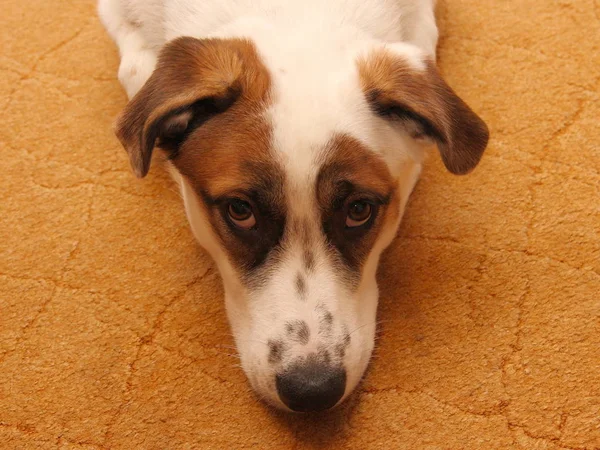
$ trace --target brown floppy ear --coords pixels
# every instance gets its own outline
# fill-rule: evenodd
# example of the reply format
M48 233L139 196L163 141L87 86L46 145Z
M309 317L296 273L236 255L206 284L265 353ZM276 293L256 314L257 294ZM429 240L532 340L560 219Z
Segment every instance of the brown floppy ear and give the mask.
M116 121L115 133L128 153L133 171L140 178L145 176L148 172L154 147L158 146L170 152L175 152L189 132L214 115L224 111L236 101L243 89L244 53L251 44L244 40L199 39L184 37L168 43L161 52L154 72L142 88L127 105Z
M359 72L366 97L373 110L378 114L389 119L403 122L411 136L415 138L430 138L436 141L442 159L447 169L454 174L465 174L471 171L478 163L488 143L489 133L487 126L455 93L443 80L434 63L428 60L424 62L424 70L420 71L410 66L409 62L385 51L379 51L359 62Z

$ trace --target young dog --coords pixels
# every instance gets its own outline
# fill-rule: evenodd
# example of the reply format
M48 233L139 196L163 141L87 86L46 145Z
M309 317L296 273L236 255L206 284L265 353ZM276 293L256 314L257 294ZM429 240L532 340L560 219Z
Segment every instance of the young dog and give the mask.
M244 370L255 391L272 405L295 411L316 411L334 407L353 391L368 365L374 344L378 291L375 274L380 255L394 237L406 203L418 177L426 144L435 141L447 170L464 175L476 166L488 142L488 128L441 78L434 63L438 35L432 0L99 0L99 16L121 52L119 79L131 99L116 123L116 133L128 153L136 176L146 176L155 146L167 155L181 190L187 216L195 237L214 259L224 282L226 308Z

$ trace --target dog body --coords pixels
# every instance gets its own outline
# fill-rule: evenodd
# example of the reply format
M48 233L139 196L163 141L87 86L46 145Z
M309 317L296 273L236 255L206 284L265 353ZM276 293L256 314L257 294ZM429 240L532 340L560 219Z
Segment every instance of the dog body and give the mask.
M129 154L134 172L141 177L147 173L154 146L162 149L169 157L194 235L215 260L223 279L227 312L244 370L257 394L278 407L302 411L326 409L340 403L358 384L369 362L374 343L378 291L375 276L379 257L394 237L406 203L419 175L425 146L435 141L450 172L465 173L475 167L489 139L486 126L442 80L434 65L437 36L433 0L228 0L99 0L101 20L120 49L119 79L131 100L117 123L117 134Z

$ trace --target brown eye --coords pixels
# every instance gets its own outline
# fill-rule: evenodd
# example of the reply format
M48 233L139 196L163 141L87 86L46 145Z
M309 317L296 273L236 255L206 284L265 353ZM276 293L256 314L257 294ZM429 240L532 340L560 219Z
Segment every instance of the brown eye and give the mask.
M244 229L250 229L255 226L256 222L254 214L253 214L251 205L247 202L242 200L235 199L230 202L228 208L228 214L231 221L237 226Z
M346 226L350 228L357 227L362 225L366 223L370 218L372 214L372 205L365 201L354 201L349 204L348 209L346 221Z

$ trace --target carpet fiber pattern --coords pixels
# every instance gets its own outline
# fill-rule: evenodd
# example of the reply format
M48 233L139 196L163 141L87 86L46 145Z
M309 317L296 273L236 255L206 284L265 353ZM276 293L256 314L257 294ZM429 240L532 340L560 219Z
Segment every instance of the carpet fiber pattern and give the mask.
M442 0L438 10L441 32L439 64L448 81L489 124L493 140L479 168L466 178L449 175L433 153L410 202L400 233L381 263L380 331L376 356L358 393L336 411L315 416L290 416L272 411L254 398L236 361L223 308L220 279L211 261L192 239L176 189L159 163L154 165L148 178L140 182L131 175L125 154L112 133L111 124L127 100L116 79L118 54L96 17L93 1L3 0L0 22L0 147L2 154L0 185L0 449L190 449L194 448L479 449L599 449L600 445L600 4L599 0Z

